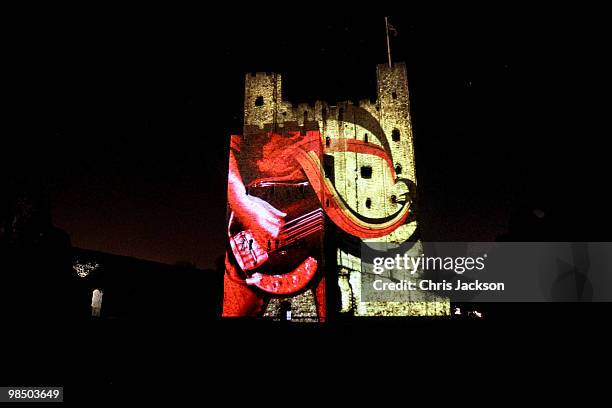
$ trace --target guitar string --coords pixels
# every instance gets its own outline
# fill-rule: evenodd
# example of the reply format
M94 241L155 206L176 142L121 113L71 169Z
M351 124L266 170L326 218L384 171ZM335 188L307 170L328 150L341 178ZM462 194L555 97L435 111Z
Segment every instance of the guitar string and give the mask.
M285 246L296 241L296 240L300 239L304 236L309 235L318 230L323 228L323 224L322 220L314 220L309 223L302 229L281 239L282 245Z
M308 217L318 212L322 212L322 209L319 208L308 213L304 214L289 221L285 223L285 226L289 226L291 224L301 220L302 219L306 217Z
M294 232L298 231L304 227L306 225L310 225L310 224L318 222L323 219L323 214L318 214L320 215L315 215L307 219L303 220L299 223L295 225L290 228L283 228L282 232L278 235L283 236L290 237Z
M297 229L301 228L304 224L313 221L311 220L321 219L323 218L322 214L318 214L320 215L314 215L306 219L302 220L298 223L288 228L284 227L282 228L281 233L286 234L290 233Z
M288 245L294 242L323 228L323 214L321 214L314 218L299 223L300 228L296 230L289 233L283 230L283 234L278 241L282 241L282 246ZM269 252L273 252L281 248L279 247ZM293 227L294 229L297 225Z

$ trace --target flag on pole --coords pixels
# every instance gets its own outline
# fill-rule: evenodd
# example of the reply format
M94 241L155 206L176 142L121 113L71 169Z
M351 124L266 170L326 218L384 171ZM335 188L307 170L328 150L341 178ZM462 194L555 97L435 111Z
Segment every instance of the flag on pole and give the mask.
M392 67L391 50L390 44L389 33L390 32L392 33L394 37L398 35L398 32L396 28L388 22L388 17L385 17L386 37L387 52L388 60L388 65L390 69Z

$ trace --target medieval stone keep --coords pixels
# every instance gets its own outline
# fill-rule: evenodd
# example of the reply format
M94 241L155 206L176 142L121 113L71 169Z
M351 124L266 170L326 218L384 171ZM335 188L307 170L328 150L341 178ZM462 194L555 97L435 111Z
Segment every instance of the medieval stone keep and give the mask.
M385 236L374 238L358 238L342 234L325 240L324 259L320 266L325 268L327 299L334 298L333 313L356 316L441 316L451 314L449 301L426 292L407 292L404 298L395 302L361 301L362 268L358 247L362 241L385 243L392 245L406 244L407 252L413 256L420 256L424 251L417 232L416 195L416 176L407 74L404 62L391 65L377 65L377 101L363 100L356 105L352 101L340 102L333 105L320 100L312 104L293 104L282 99L282 79L280 73L247 73L245 83L244 138L263 133L286 135L295 132L319 131L324 146L321 161L324 176L333 187L346 207L365 220L391 218L406 205L410 205L410 213L403 223ZM294 315L317 320L316 293L312 289L283 299L269 298L263 316L275 317L289 307ZM347 149L324 149L335 144L334 140L344 141L348 139L379 147L388 153L386 158Z

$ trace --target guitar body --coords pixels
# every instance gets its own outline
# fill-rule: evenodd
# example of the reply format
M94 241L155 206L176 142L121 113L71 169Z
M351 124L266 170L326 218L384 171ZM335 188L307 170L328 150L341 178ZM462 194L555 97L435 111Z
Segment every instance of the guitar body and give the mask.
M248 193L265 201L274 207L286 213L285 222L279 233L278 239L267 242L257 242L254 237L252 231L245 229L232 213L229 226L230 242L235 259L247 277L247 282L270 294L287 295L298 292L306 287L313 279L318 268L322 246L325 215L316 195L308 182L273 182L267 181L248 185Z

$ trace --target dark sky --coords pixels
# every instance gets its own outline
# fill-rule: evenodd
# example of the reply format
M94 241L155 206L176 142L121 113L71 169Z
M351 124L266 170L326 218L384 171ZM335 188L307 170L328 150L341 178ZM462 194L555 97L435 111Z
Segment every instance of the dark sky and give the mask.
M384 14L388 13L400 35L392 40L394 60L408 63L423 237L428 240L491 240L507 230L510 214L520 208L542 207L575 220L577 203L583 204L605 163L590 158L601 131L592 128L591 118L604 109L591 98L602 85L592 77L601 68L603 29L594 14L581 15L572 10L434 10L402 9L352 15L345 12L308 14L237 14L206 10L43 10L10 16L12 24L6 29L4 55L11 74L6 76L9 102L2 165L9 182L33 182L44 186L52 199L54 223L69 233L75 246L170 263L184 259L209 268L224 251L228 136L241 130L244 73L256 71L276 71L284 74L286 97L293 102L375 98L375 64L385 62Z

